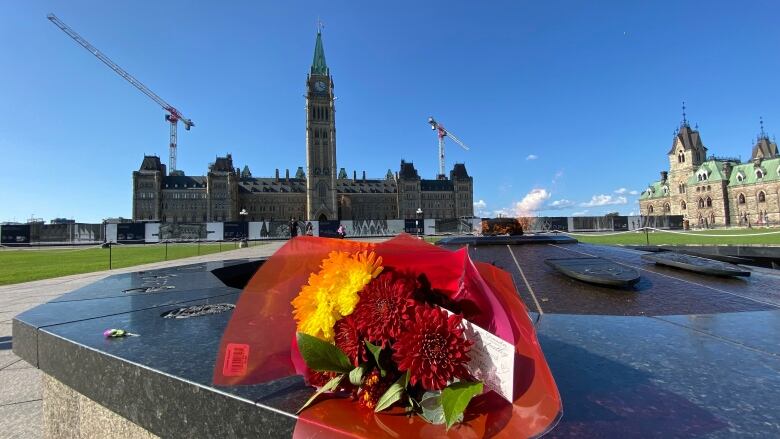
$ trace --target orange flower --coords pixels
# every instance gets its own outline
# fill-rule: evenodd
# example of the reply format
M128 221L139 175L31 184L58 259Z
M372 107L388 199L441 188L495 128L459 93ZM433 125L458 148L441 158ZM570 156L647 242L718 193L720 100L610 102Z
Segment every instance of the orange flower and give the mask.
M298 331L332 342L334 338L334 324L343 317L351 314L359 300L358 292L362 290L369 282L382 272L382 259L373 252L369 253L365 251L356 253L333 251L322 261L320 272L311 274L307 284L301 290L299 294L292 302L294 309L293 314L297 322Z

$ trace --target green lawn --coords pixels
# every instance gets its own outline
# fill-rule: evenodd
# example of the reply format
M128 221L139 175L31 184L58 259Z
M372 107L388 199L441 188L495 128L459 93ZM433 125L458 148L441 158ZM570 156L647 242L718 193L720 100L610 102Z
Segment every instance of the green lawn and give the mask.
M4 248L0 249L0 285L4 285L109 269L109 248L57 249L16 249ZM120 268L149 263L209 254L238 248L235 243L203 243L199 244L188 243L184 244L167 244L167 257L165 244L145 245L114 245L110 252L112 268ZM263 244L251 243L252 246Z
M780 229L753 228L755 229L704 230L666 232L662 231L649 232L646 237L644 232L633 232L613 234L617 232L593 233L581 232L570 235L581 242L588 243L611 245L646 245L649 240L649 245L780 245ZM438 236L425 236L426 242L435 243L444 237Z
M646 245L649 240L649 245L780 245L780 229L753 228L755 229L707 230L699 231L675 231L676 233L657 231L650 231L646 236L644 232L632 232L614 235L594 233L578 233L572 236L581 242L598 244L617 245Z

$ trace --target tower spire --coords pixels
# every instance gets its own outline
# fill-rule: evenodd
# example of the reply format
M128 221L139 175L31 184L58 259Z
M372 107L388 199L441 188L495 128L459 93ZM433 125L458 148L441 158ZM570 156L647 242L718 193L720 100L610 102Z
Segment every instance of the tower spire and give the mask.
M313 62L311 68L311 74L327 75L329 72L326 62L325 58L323 45L322 41L321 32L323 27L322 22L318 20L318 26L315 47Z
M761 115L760 117L760 136L761 138L765 138L767 137L764 129L763 119Z
M685 113L686 108L685 105L685 101L683 101L682 104L682 122L681 126L688 126L688 122L686 116L686 111Z

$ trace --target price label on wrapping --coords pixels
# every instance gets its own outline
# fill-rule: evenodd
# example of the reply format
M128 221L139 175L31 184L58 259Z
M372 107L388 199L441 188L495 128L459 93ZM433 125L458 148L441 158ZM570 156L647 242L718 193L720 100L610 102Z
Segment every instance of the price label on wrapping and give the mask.
M223 366L223 376L244 376L247 372L249 352L249 345L245 344L229 343L226 348L225 358Z

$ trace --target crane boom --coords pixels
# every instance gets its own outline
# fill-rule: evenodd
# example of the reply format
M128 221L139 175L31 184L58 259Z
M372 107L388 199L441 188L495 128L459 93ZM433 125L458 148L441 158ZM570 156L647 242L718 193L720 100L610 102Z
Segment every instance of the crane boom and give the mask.
M49 20L74 40L115 72L129 82L135 87L154 101L159 105L167 112L166 119L170 124L170 139L169 170L171 173L176 170L177 132L176 127L179 120L183 123L186 130L196 125L192 121L150 89L114 62L107 56L54 15L50 13L46 18Z
M431 116L428 120L432 130L436 130L438 135L439 159L439 170L438 179L445 179L445 137L449 137L451 139L465 150L469 150L469 147L465 145L462 141L455 136L439 123Z

